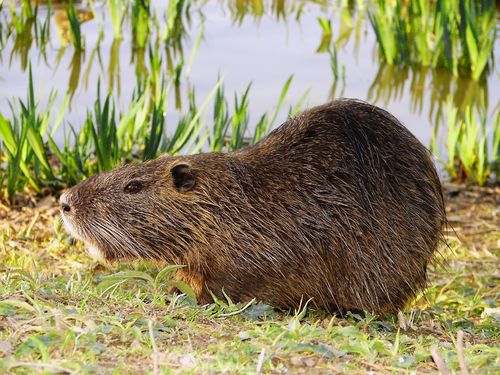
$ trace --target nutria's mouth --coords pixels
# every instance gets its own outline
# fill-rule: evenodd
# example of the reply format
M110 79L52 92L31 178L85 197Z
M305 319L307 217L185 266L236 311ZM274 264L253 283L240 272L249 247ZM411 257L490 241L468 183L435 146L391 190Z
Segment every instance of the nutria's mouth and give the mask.
M84 243L90 256L95 259L107 263L113 263L114 261L141 258L138 250L139 246L135 239L129 237L117 226L111 226L107 223L105 223L96 216L91 221L83 222L79 219L65 212L63 207L61 210L61 217L64 224L69 233L76 239Z
M62 209L60 211L60 216L62 220L65 227L73 237L84 242L84 240L77 229L73 224L71 220L68 216L67 217Z
M106 261L105 254L99 247L95 242L85 237L78 228L73 222L71 218L66 215L65 214L63 209L60 210L62 220L66 228L70 234L72 236L76 239L84 243L86 247L87 251L91 258L100 261Z

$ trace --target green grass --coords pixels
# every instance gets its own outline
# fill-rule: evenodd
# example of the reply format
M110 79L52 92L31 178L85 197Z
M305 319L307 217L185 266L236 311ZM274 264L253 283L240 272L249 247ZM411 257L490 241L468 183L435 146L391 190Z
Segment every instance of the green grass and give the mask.
M365 373L370 370L379 373L426 373L438 371L430 353L435 348L448 369L459 372L461 357L471 373L496 373L500 368L498 309L500 291L498 283L499 251L495 244L499 239L498 232L483 233L482 240L460 242L450 237L453 254L445 251L448 267L436 265L430 268L430 288L398 316L351 315L345 319L333 317L322 311L309 308L294 312L279 312L261 303L237 304L222 301L206 306L197 306L190 297L167 294L172 269L160 264L137 263L104 268L89 260L80 243L75 245L64 231L49 198L39 202L36 209L0 211L8 221L1 221L0 254L0 371L18 373L56 373L61 371L81 373L207 373L211 371L237 373L273 372L312 373ZM460 331L464 333L462 358L459 353L457 337Z

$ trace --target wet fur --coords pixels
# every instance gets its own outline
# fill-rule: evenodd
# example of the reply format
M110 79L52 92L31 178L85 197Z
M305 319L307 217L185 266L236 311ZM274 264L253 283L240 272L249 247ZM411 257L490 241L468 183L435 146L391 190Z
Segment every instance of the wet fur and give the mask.
M209 153L177 157L163 156L150 162L125 166L111 172L95 176L70 189L66 195L78 214L70 218L74 234L89 245L99 248L104 258L111 261L126 258L151 258L188 266L177 273L177 278L190 283L202 302L210 302L210 291L222 298L222 288L233 301L244 301L254 297L277 307L297 307L302 299L312 298L317 307L385 312L399 309L426 285L426 266L431 260L440 241L446 220L440 182L428 151L398 120L382 109L355 100L338 100L329 104L313 108L286 122L254 146L232 153ZM178 164L186 164L195 181L194 187L185 191L177 186L171 169ZM122 189L132 180L142 181L143 189L136 194L125 194Z

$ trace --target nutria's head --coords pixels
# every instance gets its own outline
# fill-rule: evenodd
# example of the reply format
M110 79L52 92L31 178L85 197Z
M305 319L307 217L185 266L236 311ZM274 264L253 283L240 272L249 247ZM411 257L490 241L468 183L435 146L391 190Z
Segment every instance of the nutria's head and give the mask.
M107 261L122 259L144 258L176 260L181 256L180 252L188 246L190 231L186 224L185 212L189 209L189 202L193 200L193 191L196 187L197 179L187 158L162 157L155 160L143 163L125 165L117 169L91 177L66 191L60 196L60 208L63 221L72 235L84 242L92 256Z

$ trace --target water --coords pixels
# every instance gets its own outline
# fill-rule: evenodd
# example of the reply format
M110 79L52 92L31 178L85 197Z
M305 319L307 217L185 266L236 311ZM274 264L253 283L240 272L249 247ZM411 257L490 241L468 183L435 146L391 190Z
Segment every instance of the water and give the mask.
M446 71L413 67L399 68L384 64L379 57L374 33L368 20L366 8L351 11L332 2L306 1L268 2L262 15L255 15L260 11L251 7L252 2L234 1L194 2L190 14L190 23L186 22L187 36L182 42L184 61L186 65L198 34L203 29L203 38L189 73L189 78L181 83L182 111L186 110L185 92L188 85L196 88L196 99L200 103L215 85L218 76L223 77L226 93L231 101L234 92L242 93L251 81L250 102L251 123L256 123L263 112L271 111L277 103L281 88L290 74L294 76L285 107L295 104L309 90L305 106L321 104L333 98L342 96L362 99L386 108L403 122L425 145L429 145L435 125L443 123L444 107L447 96L451 95L456 106L462 108L470 104L486 109L491 119L500 107L500 75L499 64L479 83L466 78L456 78ZM6 36L4 25L0 67L0 111L6 116L10 115L9 101L17 97L25 98L28 84L28 60L32 65L35 91L41 108L45 106L51 91L57 90L58 94L54 107L56 113L65 92L70 92L70 100L64 123L78 128L83 124L87 110L92 108L96 95L97 80L101 80L102 92L112 92L122 110L127 110L136 82L136 70L143 64L149 68L148 51L134 51L131 43L130 18L123 25L124 39L115 41L107 5L95 3L96 17L92 17L89 6L78 4L86 48L80 53L64 40L70 36L64 10L55 7L50 14L50 38L44 54L29 37ZM322 31L317 20L318 16L332 19L333 39L337 47L340 78L335 82L330 65L329 54L317 52L322 38ZM175 128L179 113L172 94L167 113L167 125L169 129ZM152 1L152 7L158 16L161 32L165 23L163 17L167 6L164 1ZM47 7L40 7L37 19L40 23L48 17ZM4 6L1 23L5 25L12 17ZM57 142L62 142L64 126L56 134ZM496 38L495 51L500 51L500 39ZM284 111L277 120L283 121L287 116ZM279 3L284 4L284 10L277 10ZM164 49L159 47L165 62ZM179 61L179 52L172 60ZM210 116L209 111L206 115L209 124ZM161 71L167 71L165 63ZM438 141L443 143L442 133Z

